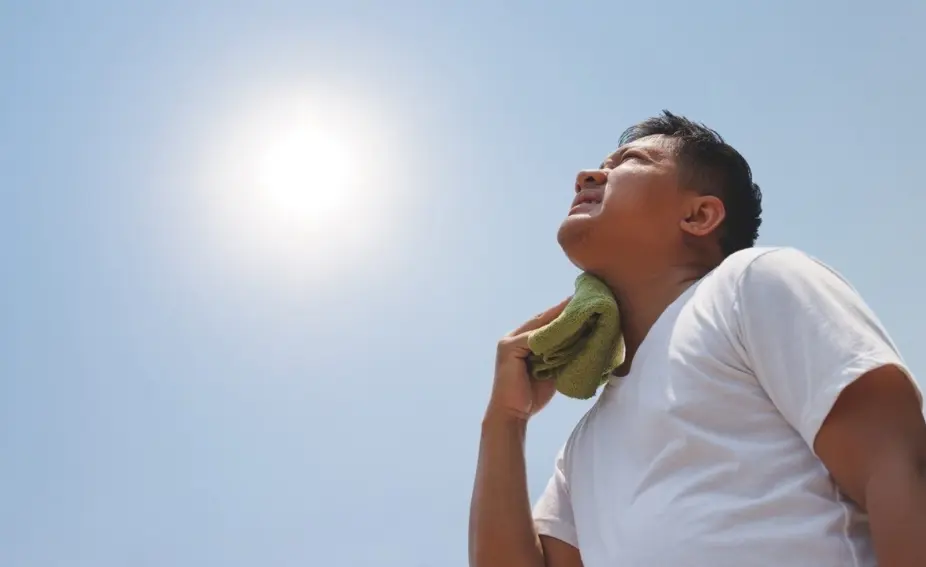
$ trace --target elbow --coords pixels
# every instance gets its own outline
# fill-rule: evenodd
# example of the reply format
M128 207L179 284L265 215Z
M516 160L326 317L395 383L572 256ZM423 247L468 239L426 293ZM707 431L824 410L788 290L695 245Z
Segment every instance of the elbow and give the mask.
M506 545L486 543L482 544L478 541L471 540L469 548L469 567L545 567L541 544L537 541L535 548L530 549L514 549Z
M542 556L539 557L539 561L534 561L526 560L522 557L514 557L500 550L493 551L493 550L486 549L482 550L471 551L469 555L469 567L544 567Z
M919 455L911 456L907 458L895 459L883 464L871 473L867 481L859 504L870 516L873 512L877 515L882 507L887 506L894 508L903 504L911 505L926 516L926 459Z

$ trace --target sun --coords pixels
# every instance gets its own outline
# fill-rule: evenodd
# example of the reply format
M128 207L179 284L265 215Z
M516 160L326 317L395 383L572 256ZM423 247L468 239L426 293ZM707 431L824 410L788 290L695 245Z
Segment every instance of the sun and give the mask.
M267 147L259 153L254 165L254 189L259 193L258 200L262 200L274 215L278 215L279 222L318 225L335 215L343 214L354 190L355 173L351 171L352 150L347 142L335 132L326 131L314 125L298 125L290 131L281 132L273 139L266 141Z
M364 266L383 261L385 248L393 245L406 207L403 197L409 185L403 140L396 112L333 90L322 96L310 89L281 90L246 100L229 109L222 124L212 136L205 155L201 178L203 213L210 243L221 263L267 279L334 278L335 268Z

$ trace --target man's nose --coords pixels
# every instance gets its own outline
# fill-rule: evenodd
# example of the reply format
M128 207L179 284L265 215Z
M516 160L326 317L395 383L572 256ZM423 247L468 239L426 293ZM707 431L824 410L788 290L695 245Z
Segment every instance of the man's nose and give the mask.
M607 173L604 171L599 169L597 170L584 170L577 173L575 190L578 192L585 188L595 187L606 184L607 178Z

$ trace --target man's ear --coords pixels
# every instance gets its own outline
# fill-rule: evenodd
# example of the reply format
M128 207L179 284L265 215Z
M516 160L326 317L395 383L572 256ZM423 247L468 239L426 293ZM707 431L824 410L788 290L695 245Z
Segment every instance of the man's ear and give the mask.
M694 197L686 204L685 215L680 224L681 230L693 236L707 236L717 229L725 218L725 208L720 198L710 195L699 195Z

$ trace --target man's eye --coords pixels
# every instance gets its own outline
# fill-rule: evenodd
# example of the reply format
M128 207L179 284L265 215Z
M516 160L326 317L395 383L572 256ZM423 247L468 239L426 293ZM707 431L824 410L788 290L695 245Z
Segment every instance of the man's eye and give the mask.
M633 152L626 152L621 158L621 162L627 161L633 159L641 159L641 155L637 153Z

